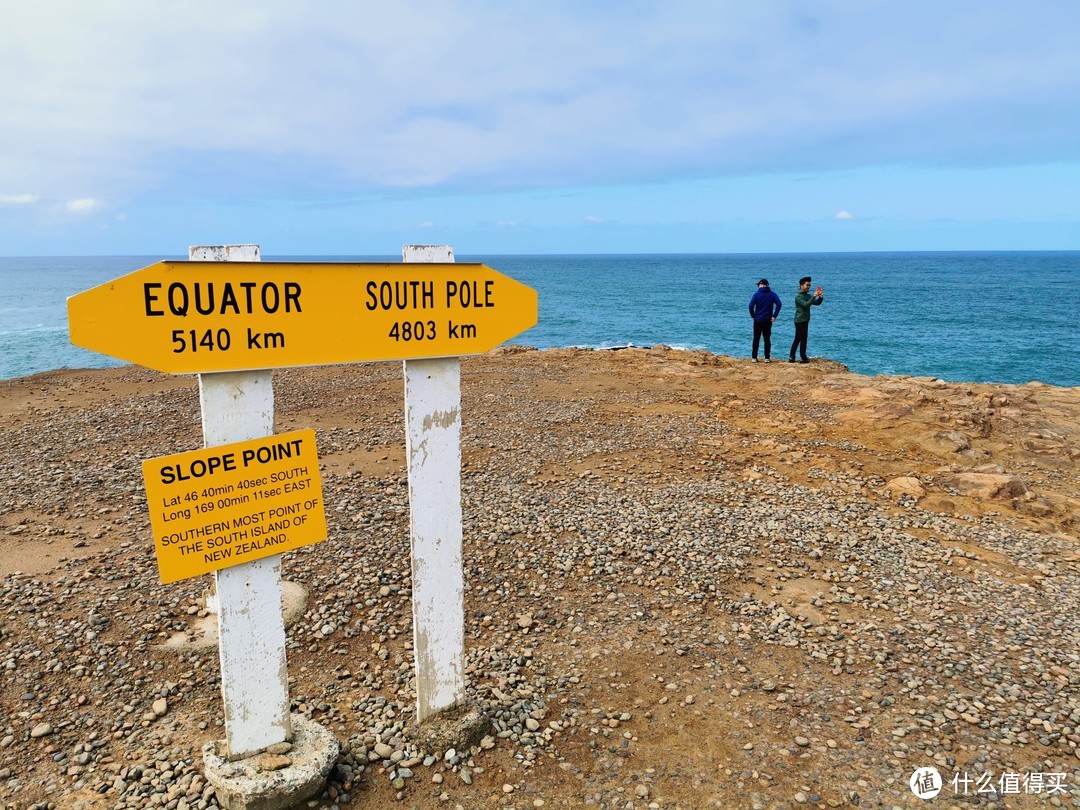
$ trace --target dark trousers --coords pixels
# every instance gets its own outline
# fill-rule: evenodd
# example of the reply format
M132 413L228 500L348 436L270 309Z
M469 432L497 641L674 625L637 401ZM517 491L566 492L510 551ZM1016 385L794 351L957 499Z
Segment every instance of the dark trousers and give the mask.
M765 358L769 359L771 355L771 332L772 324L771 320L754 320L752 357L756 359L758 356L758 350L760 339L764 337L764 350Z
M789 358L794 359L796 355L796 350L799 349L801 360L807 360L807 346L808 328L809 322L804 322L800 323L795 323L795 337L790 349Z

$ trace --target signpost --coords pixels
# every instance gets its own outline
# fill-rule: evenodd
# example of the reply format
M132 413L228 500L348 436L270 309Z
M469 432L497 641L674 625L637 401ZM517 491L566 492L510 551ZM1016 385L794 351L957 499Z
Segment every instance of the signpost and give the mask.
M409 485L413 623L418 722L464 701L464 581L462 557L461 468L460 435L461 428L460 359L454 358L406 360L403 364L405 391L406 451ZM443 262L455 260L450 246L408 246L402 250L404 262Z
M69 298L68 307L72 343L167 373L196 373L277 368L295 366L472 355L485 352L537 324L537 291L480 264L393 264L232 262L227 274L211 261L162 261Z
M292 737L293 731L288 692L284 621L281 611L281 558L277 554L215 571L215 587L218 599L219 652L228 759L241 759ZM270 371L242 371L234 373L199 374L199 382L204 442L207 448L270 436L274 429L273 379ZM259 260L259 249L254 245L190 248L189 255L192 260L226 262ZM138 316L125 311L126 320L115 320L112 331L123 335L127 322ZM218 264L219 278L226 278L230 271ZM69 319L75 329L71 302L69 298Z
M168 373L198 373L205 449L146 461L143 468L163 583L214 570L219 607L219 645L228 759L237 761L291 738L279 551L323 540L326 533L313 431L273 436L274 416L270 368L399 359L404 361L406 438L411 515L414 638L418 721L464 702L464 633L460 464L460 356L486 352L538 323L537 291L480 264L456 264L449 246L407 246L403 264L261 263L257 245L191 248L188 262L159 262L68 299L71 340L74 344ZM229 782L223 767L213 778ZM318 778L302 790L317 790Z

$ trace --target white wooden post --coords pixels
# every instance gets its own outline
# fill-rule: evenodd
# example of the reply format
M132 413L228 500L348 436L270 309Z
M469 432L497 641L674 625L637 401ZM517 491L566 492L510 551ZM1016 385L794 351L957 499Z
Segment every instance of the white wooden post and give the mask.
M455 358L404 360L406 443L411 523L412 599L418 722L464 701L464 579L462 562L460 360ZM451 246L404 246L404 262L454 262Z
M228 756L232 760L244 758L292 737L287 681L284 622L281 607L282 590L280 554L214 572L218 603L219 648ZM205 447L269 436L274 432L274 406L271 371L203 373L198 376ZM258 245L219 246L189 248L189 259L201 261L260 261Z

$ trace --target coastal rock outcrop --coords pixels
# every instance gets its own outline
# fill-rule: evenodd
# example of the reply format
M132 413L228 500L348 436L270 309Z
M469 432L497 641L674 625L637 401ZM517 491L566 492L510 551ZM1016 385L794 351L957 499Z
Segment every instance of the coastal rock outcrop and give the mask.
M910 476L904 476L893 479L885 485L884 489L899 496L908 496L917 498L921 498L926 493L926 489L919 480L920 479Z
M1023 497L1028 491L1027 485L1019 476L994 472L965 472L947 476L942 482L945 486L965 496L983 499L1001 499L1010 500Z

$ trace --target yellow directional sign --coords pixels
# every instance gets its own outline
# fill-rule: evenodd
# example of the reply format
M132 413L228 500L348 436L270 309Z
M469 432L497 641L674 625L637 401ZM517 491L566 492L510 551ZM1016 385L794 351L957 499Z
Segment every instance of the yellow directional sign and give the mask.
M327 534L314 430L309 429L143 461L144 480L162 584L172 582L262 558L327 539Z
M167 373L200 373L385 360L458 356L484 353L535 325L539 314L536 291L482 264L389 264L161 261L67 299L71 343Z

